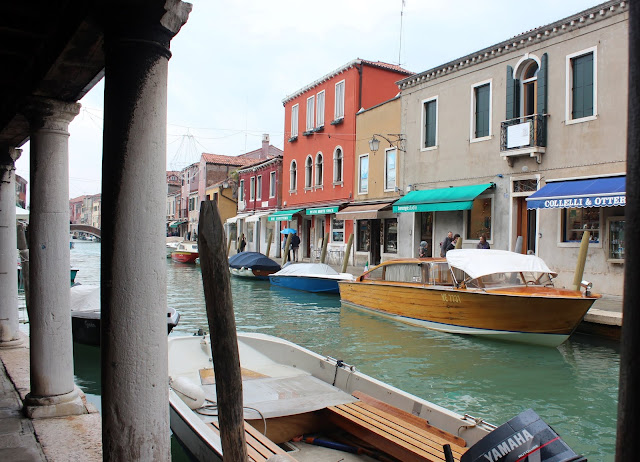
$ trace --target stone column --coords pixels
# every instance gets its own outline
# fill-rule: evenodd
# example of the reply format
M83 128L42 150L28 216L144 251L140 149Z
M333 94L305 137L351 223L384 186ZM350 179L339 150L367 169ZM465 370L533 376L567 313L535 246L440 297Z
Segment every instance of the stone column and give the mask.
M162 2L149 6L117 11L117 15L108 17L105 28L105 72L102 203L101 309L102 420L104 460L165 461L170 460L168 381L166 270L165 232L167 85L170 40L186 21L191 5L178 2Z
M15 163L22 151L11 147L1 146L0 151L0 348L9 348L19 346L23 343L19 336L18 313L18 305L17 250L16 210L15 181Z
M69 196L69 185L68 125L79 112L80 104L42 98L31 98L24 112L30 122L30 177L29 270L30 292L29 296L30 346L30 391L24 402L26 414L33 418L72 415L86 412L74 382L70 303Z

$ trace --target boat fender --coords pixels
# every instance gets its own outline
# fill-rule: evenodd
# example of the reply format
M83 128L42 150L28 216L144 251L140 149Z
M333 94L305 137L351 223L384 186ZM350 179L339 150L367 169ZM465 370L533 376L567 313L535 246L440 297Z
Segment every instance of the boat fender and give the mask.
M193 410L201 408L203 406L205 399L205 393L202 387L185 377L179 377L170 381L170 386L189 408Z

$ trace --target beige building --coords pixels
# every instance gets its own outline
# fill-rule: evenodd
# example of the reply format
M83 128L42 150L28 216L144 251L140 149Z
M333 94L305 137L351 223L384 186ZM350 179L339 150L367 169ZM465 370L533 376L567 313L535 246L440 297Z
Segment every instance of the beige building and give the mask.
M226 223L228 219L236 216L237 210L237 186L235 180L228 178L227 179L216 183L206 188L205 193L205 200L211 200L216 202L222 223ZM235 236L235 227L233 228L234 234L231 239L235 240L237 236Z
M336 214L336 219L353 220L356 265L375 265L385 260L397 257L397 216L391 210L391 205L401 194L400 182L401 162L404 151L404 141L401 135L400 118L401 101L399 95L387 101L368 109L359 111L356 115L356 134L353 202Z
M392 207L398 214L400 240L399 255L415 256L420 239L432 238L432 255L440 255L439 244L450 230L463 236L465 248L476 247L480 235L485 234L492 248L536 253L559 273L557 286L571 285L583 231L590 230L591 238L584 279L592 281L596 292L621 295L623 282L628 46L628 2L611 1L400 81L402 110L402 133L406 135L406 155L402 173L404 190L410 191Z

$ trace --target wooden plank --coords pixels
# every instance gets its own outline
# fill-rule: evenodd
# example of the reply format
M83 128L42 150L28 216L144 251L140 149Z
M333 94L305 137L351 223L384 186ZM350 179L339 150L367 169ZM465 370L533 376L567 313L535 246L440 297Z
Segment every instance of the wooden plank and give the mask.
M359 391L355 391L351 394L362 402L382 411L399 418L420 428L435 434L451 443L453 443L461 447L466 447L466 441L462 438L431 425L425 420L419 417L368 395Z
M255 439L265 446L273 454L285 454L286 452L281 448L274 443L250 424L245 421L245 431Z
M286 451L280 448L249 424L245 422L245 437L247 444L247 452L250 460L256 462L264 462L270 457L275 454L286 454ZM219 435L220 433L219 426L219 422L215 421L210 423L214 430Z
M418 441L388 427L380 426L377 422L373 422L369 419L360 418L349 413L347 410L336 407L329 407L329 417L334 423L355 436L372 445L382 451L405 462L435 462L444 461L444 454L442 448L438 451L431 447L420 444Z

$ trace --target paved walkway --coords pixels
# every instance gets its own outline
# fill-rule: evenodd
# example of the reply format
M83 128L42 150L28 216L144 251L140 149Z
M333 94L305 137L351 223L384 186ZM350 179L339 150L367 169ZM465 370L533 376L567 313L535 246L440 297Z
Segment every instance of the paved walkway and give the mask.
M27 335L22 334L25 346L11 349L0 349L0 461L23 462L45 462L68 461L97 462L102 461L101 418L97 410L82 397L88 412L83 415L32 420L22 415L22 403L29 389L29 352Z

